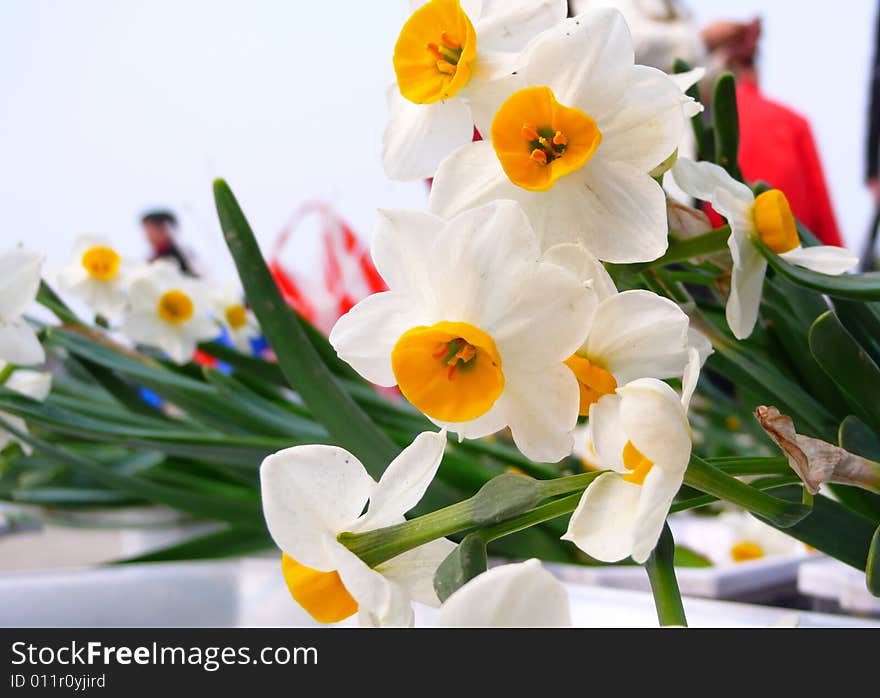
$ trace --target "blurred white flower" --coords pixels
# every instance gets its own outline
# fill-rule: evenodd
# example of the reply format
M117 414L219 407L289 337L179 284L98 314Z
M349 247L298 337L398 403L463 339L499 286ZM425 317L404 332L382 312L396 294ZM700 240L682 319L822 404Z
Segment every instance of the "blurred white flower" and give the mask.
M237 283L232 282L223 289L215 291L211 300L216 318L226 329L232 342L239 351L246 354L252 354L251 340L258 338L261 334L258 322L251 309L246 306L242 291Z
M437 614L435 625L439 627L497 627L501 628L566 627L571 626L570 604L567 593L562 583L543 567L537 558L523 562L505 565L493 568L472 579L452 594L443 604Z
M767 262L752 240L757 238L786 262L826 274L839 275L855 267L859 259L844 248L829 246L801 247L795 219L784 193L776 188L766 191L756 197L748 186L734 179L720 166L707 162L696 162L681 157L672 169L673 177L680 188L695 198L710 202L717 212L727 219L732 233L727 241L733 260L733 268L730 294L726 308L727 323L736 338L745 339L752 333L758 314Z
M122 312L127 300L126 284L130 270L126 262L108 239L94 236L80 236L74 243L72 261L60 270L58 281L60 290L80 299L94 312L109 319L114 318Z
M565 21L542 33L524 50L516 75L511 78L510 95L496 112L487 141L465 145L442 162L436 173L430 199L431 211L446 218L494 199L514 199L523 206L545 249L562 242L580 242L602 261L624 263L654 260L667 249L666 195L649 173L677 150L685 125L683 106L687 100L675 83L659 70L634 64L632 41L623 16L617 10L599 9Z
M201 283L182 274L174 264L159 260L152 263L137 275L131 283L129 295L129 305L123 319L122 330L129 339L141 344L161 349L176 363L184 363L190 360L198 342L214 339L219 333L219 327L208 314L207 294Z
M451 541L440 538L371 568L337 539L339 533L367 531L402 523L406 512L420 501L440 465L446 441L446 432L422 432L387 468L377 484L354 456L339 447L320 445L296 446L269 456L263 462L260 471L264 515L271 536L283 552L282 567L288 587L295 600L319 622L336 623L358 612L362 625L405 626L413 624L412 600L439 606L433 586L434 572L455 546Z
M577 380L563 362L582 344L586 331L582 324L595 304L595 295L576 276L542 260L537 240L521 208L512 201L496 201L446 221L430 214L402 211L382 211L372 244L373 262L391 290L365 298L337 322L329 338L340 357L370 381L383 386L397 385L410 402L437 424L458 433L461 438L480 438L508 426L520 451L535 461L557 461L570 454L579 401Z
M41 270L44 256L18 246L0 255L0 360L20 365L30 365L42 363L46 357L34 330L22 317L35 300L41 283Z
M403 26L394 49L393 63L397 81L387 90L389 120L383 137L383 161L386 173L391 179L410 180L432 177L442 160L457 148L471 142L474 128L487 135L494 112L506 96L504 78L514 71L514 60L530 39L564 19L567 11L565 0L486 0L480 1L432 0L419 6Z
M51 374L47 372L17 368L2 385L6 388L41 402L45 400L51 389ZM32 450L31 446L0 427L0 450L5 448L13 440L19 443L22 449L26 454L30 454ZM28 430L25 420L15 415L0 411L0 418L18 431L28 434ZM0 359L0 372L8 365Z

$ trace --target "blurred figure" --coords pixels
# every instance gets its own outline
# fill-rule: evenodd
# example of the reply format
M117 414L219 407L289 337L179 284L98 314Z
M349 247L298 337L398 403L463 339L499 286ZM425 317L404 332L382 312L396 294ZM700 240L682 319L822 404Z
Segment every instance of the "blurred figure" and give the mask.
M718 22L706 28L703 33L707 48L721 58L726 66L737 77L737 103L739 112L740 136L739 163L745 179L753 182L762 180L775 187L784 190L795 214L825 245L845 246L837 225L818 152L809 122L803 117L786 107L765 97L760 91L756 60L761 32L761 20L757 18L748 23Z
M141 219L143 230L152 250L149 260L165 259L175 262L182 273L192 276L198 276L189 258L178 245L175 240L178 223L174 214L166 210L154 210L146 213Z
M861 269L865 271L875 268L875 248L878 225L880 225L880 12L878 12L874 40L875 44L873 60L870 78L870 106L868 128L866 143L867 148L866 159L866 183L874 202L875 212L869 229L864 251L861 256Z

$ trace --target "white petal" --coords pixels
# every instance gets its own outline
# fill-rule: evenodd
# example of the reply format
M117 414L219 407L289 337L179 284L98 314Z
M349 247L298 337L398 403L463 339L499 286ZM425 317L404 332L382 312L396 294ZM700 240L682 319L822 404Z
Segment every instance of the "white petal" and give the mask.
M839 275L851 270L859 264L859 258L851 253L845 248L833 246L816 246L812 247L798 247L779 256L788 263L796 265L821 273L832 275Z
M379 210L371 244L371 255L377 270L392 291L409 296L416 307L432 302L432 295L426 282L428 269L431 264L431 250L445 224L442 218L425 212L404 210Z
M608 468L621 472L627 472L622 459L623 450L629 438L624 430L620 417L621 396L615 393L604 396L590 406L589 419L589 437L594 449L601 468Z
M400 94L398 87L395 83L389 87L387 96L389 119L383 135L382 159L386 174L391 179L409 181L432 177L441 161L457 148L471 141L473 132L473 119L468 106L460 97L429 104L414 104Z
M727 191L742 203L751 207L755 198L751 190L744 184L734 179L722 168L716 164L704 161L696 162L684 157L679 157L672 169L672 174L679 187L692 196L698 199L716 204L716 197L715 192L720 189Z
M410 600L404 589L395 584L376 570L372 569L353 553L337 542L332 550L335 561L334 567L338 572L345 588L358 603L361 622L368 625L386 627L410 627L413 621L413 613Z
M661 468L656 467L651 469L641 487L642 491L636 515L636 521L633 529L632 556L634 561L641 564L647 560L657 543L674 497L682 485L683 473L679 474L671 473Z
M5 387L9 389L41 402L45 400L51 390L52 376L50 372L23 370L19 369L14 372L5 383Z
M620 99L628 84L629 72L634 62L632 41L628 27L620 11L603 9L589 11L577 17L565 20L540 35L524 51L525 74L530 84L549 86L560 103L583 110L599 122L617 108Z
M692 344L688 350L689 358L689 362L685 368L682 380L682 392L681 401L685 414L687 414L693 394L697 386L701 369L708 355L703 355L701 348L697 347ZM709 353L711 353L711 343L710 346Z
M594 480L585 491L576 510L571 517L567 533L561 538L572 542L593 558L607 562L616 562L631 555L637 513L642 487L626 481L617 473L604 473Z
M678 394L667 384L652 378L644 378L632 382L617 390L621 396L620 417L623 428L633 445L656 466L675 473L683 473L689 462L691 451L691 439L690 428Z
M551 247L542 256L543 261L561 266L575 274L579 279L589 284L590 288L594 291L599 302L616 295L618 292L610 275L603 264L580 243L562 243Z
M491 136L491 124L500 106L516 91L527 86L521 74L510 74L510 60L508 54L497 54L490 62L483 53L474 67L474 73L467 91L467 101L470 107L473 122L483 140L488 141Z
M684 131L685 123L682 108L683 101L681 92L664 72L644 66L633 66L630 70L630 81L621 103L615 113L599 126L602 132L602 142L595 156L606 161L622 161L643 172L648 172L668 158L680 144Z
M11 441L15 441L20 445L25 455L29 455L34 451L31 445L8 432L0 424L0 450L4 449ZM15 415L4 412L0 412L0 419L18 432L25 434L30 434L25 420Z
M610 298L599 305L585 349L588 356L595 359L613 374L619 386L643 377L666 378L681 376L688 359L688 317L674 302L645 290L630 290Z
M620 163L591 161L579 172L563 179L566 187L560 188L558 182L553 191L561 188L560 195L579 196L580 210L577 215L586 217L579 220L560 221L556 224L559 229L580 229L582 243L601 260L616 263L629 263L651 261L661 256L668 248L666 198L662 187L647 174Z
M30 365L42 363L45 359L45 354L42 346L38 340L34 329L23 320L16 320L9 322L0 322L0 360L19 365Z
M348 530L361 531L385 527L397 522L401 517L418 503L433 480L442 459L447 439L445 431L438 432L422 432L387 467L371 495L368 511Z
M456 548L456 544L449 540L441 538L413 549L377 566L377 570L392 582L401 587L413 601L436 607L440 603L433 585L435 575L438 567L451 553Z
M19 318L30 306L35 300L41 282L41 267L45 256L18 246L0 255L0 322L11 322Z
M403 333L427 321L415 314L408 299L393 292L383 292L369 296L361 301L337 321L330 334L329 340L339 356L369 381L387 387L395 385L396 381L391 365L391 351Z
M437 627L502 627L506 628L527 627L569 627L571 623L568 595L563 585L534 558L525 562L505 565L493 568L471 580L451 595L437 613L436 622Z
M515 444L525 456L536 462L557 462L571 454L573 447L573 431L576 426L579 406L579 391L576 379L568 367L561 363L539 373L519 373L505 376L506 382L503 394L508 421Z
M734 231L728 242L734 261L732 273L730 294L726 306L726 319L731 330L737 339L745 339L752 333L757 319L767 264L760 252L747 238Z
M669 78L675 83L679 90L683 93L687 91L694 85L703 79L707 71L704 67L697 67L682 73L669 74Z
M530 40L545 30L551 28L565 19L567 14L567 1L560 0L483 0L479 18L474 25L479 52L485 48L495 51L503 51L514 52L522 50Z
M338 447L321 445L309 445L289 448L269 456L263 462L260 469L261 489L264 515L270 534L279 548L302 564L323 571L335 569L327 551L339 546L335 538L359 517L375 485L363 466L353 455Z
M508 423L507 409L503 392L502 395L487 413L471 421L462 423L443 422L429 418L439 427L444 428L458 436L459 440L481 438L495 433L506 427Z

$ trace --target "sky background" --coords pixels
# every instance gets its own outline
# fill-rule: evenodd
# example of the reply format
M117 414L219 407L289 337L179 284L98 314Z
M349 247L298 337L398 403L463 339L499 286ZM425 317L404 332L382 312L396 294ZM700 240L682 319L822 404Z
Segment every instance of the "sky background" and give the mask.
M377 207L424 207L427 193L422 183L397 183L386 180L380 163L380 142L385 119L384 90L392 75L390 56L399 29L409 11L406 0L320 2L293 0L0 0L0 202L3 248L20 241L48 253L50 265L63 263L77 234L96 233L112 237L127 254L140 258L146 254L137 215L148 207L170 207L180 214L184 241L217 280L233 273L212 205L211 180L220 175L229 181L266 250L299 205L314 198L331 202L364 238L368 237ZM720 18L747 19L758 13L764 18L762 69L763 91L807 116L814 126L839 222L848 244L858 251L869 218L870 201L862 183L868 78L877 0L824 3L795 0L700 0L692 3L701 24ZM285 259L294 266L308 267L315 257L314 244L289 250Z

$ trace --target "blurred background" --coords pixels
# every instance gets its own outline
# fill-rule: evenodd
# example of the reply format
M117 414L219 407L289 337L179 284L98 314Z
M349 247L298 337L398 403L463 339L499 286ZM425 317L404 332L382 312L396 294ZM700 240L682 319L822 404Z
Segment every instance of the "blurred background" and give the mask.
M328 201L362 239L368 238L376 207L421 207L427 192L423 183L396 183L385 179L379 157L385 118L384 91L392 76L390 56L396 36L409 10L408 2L281 2L277 0L154 0L151 4L129 0L0 0L0 191L4 244L22 241L49 254L50 265L62 263L76 234L95 233L110 236L135 259L149 256L140 222L141 213L154 208L170 209L178 216L180 243L194 255L202 272L220 281L232 273L231 262L220 240L211 194L212 177L228 178L265 247L269 245L303 202ZM689 4L695 26L702 28L717 20L763 20L758 59L763 93L807 117L812 124L840 230L849 248L861 250L873 209L864 174L869 89L877 0L849 0L844 3L805 3L798 0L701 0ZM315 265L318 236L310 234L307 220L285 260L291 267ZM665 6L666 0L651 0L633 5Z

